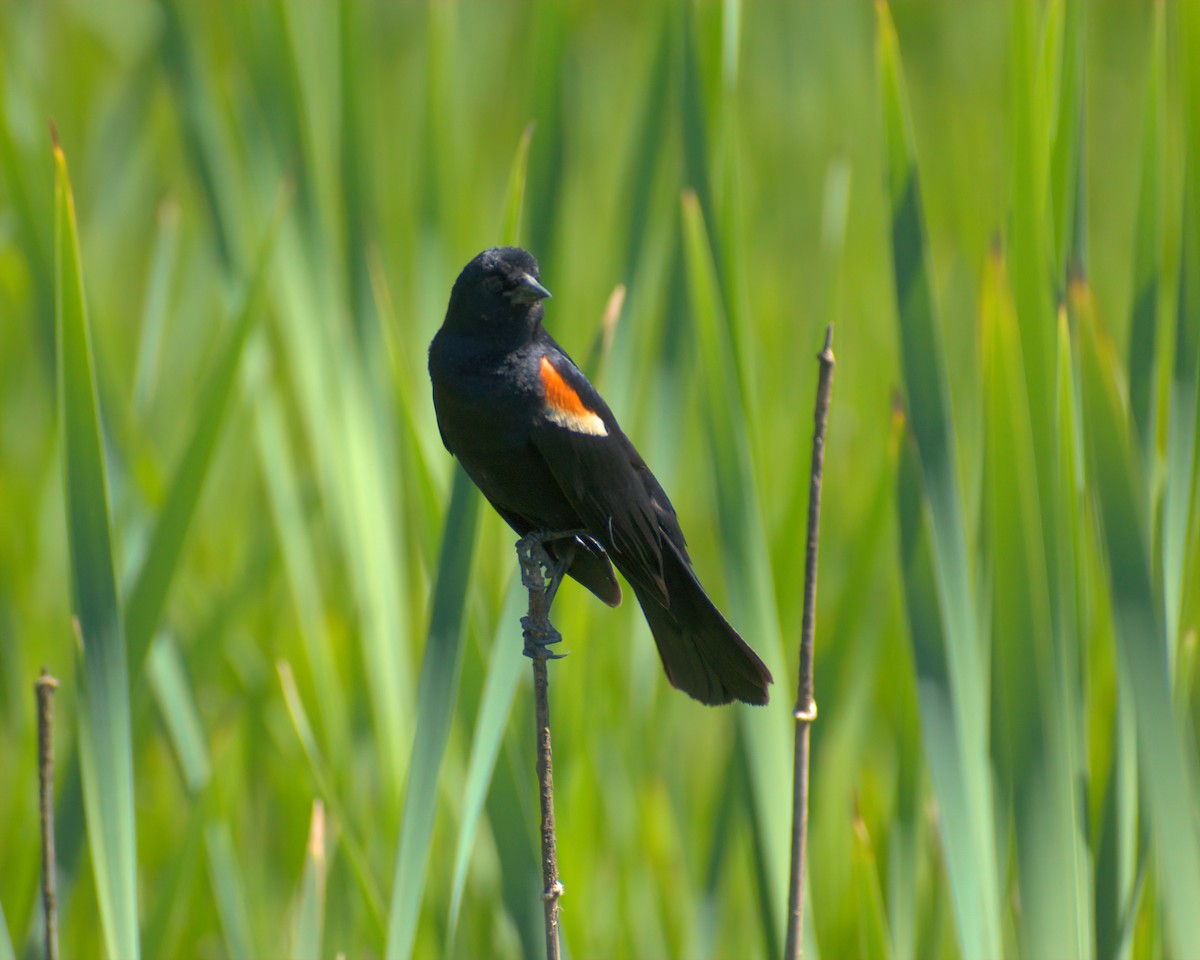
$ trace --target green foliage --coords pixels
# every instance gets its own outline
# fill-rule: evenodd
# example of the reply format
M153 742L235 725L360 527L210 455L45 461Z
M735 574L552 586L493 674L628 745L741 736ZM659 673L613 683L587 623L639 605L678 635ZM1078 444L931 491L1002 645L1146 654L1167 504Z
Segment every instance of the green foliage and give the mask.
M532 718L511 532L487 510L440 445L424 361L457 270L484 246L514 240L534 249L551 290L547 326L587 368L673 498L701 578L777 677L769 709L705 709L668 688L635 602L611 611L570 585L555 603L568 657L551 668L564 943L573 956L775 957L782 943L792 727L816 355L831 320L838 363L825 461L806 956L1183 956L1200 940L1196 653L1200 606L1200 82L1198 5L981 4L887 6L779 4L150 4L3 5L0 18L0 657L0 957L38 951L34 679L42 662L56 674L60 917L63 956L536 956L541 947ZM61 130L63 151L48 150L45 117Z
M58 344L58 403L61 419L64 500L70 549L74 620L81 663L79 687L79 752L87 826L105 942L111 956L139 957L136 850L131 732L124 621L117 595L111 541L107 473L102 450L93 355L84 295L74 199L64 154L55 142L56 339Z

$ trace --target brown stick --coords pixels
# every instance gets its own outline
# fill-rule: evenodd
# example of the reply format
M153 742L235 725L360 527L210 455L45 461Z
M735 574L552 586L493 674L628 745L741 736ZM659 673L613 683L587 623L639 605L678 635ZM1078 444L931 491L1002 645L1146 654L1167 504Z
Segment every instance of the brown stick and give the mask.
M549 714L547 661L559 657L549 651L548 645L562 639L549 620L549 609L570 557L567 550L557 563L551 561L542 542L561 539L563 535L533 534L518 540L517 551L522 573L522 582L529 594L528 615L522 620L526 654L533 659L533 670L537 735L537 772L539 787L544 916L547 960L560 960L559 919L559 899L564 891L558 873L555 827L552 746ZM543 570L550 575L546 580Z
M53 695L59 684L44 665L35 686L38 712L38 759L40 816L42 839L42 891L45 931L45 955L48 960L58 960L56 873L56 849L54 828L53 781L54 758L53 753Z
M559 930L559 899L564 891L558 873L555 830L551 732L549 717L547 660L539 658L533 661L538 749L537 768L541 817L541 845L544 888L543 894L547 960L560 960Z
M788 928L784 960L801 960L803 949L803 904L807 835L809 780L809 751L811 726L817 715L817 707L813 695L813 645L821 490L824 454L824 443L835 361L832 351L832 324L826 327L825 345L818 357L820 366L815 411L805 565L804 600L797 698L794 713L796 728L794 763L794 792Z

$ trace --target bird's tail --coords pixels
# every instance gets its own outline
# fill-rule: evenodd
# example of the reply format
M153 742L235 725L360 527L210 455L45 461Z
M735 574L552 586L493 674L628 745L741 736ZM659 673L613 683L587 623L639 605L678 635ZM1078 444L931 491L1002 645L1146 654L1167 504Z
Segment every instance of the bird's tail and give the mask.
M718 705L737 700L756 705L766 704L772 677L767 667L716 608L703 589L690 566L673 548L663 550L663 574L669 605L664 605L658 593L631 583L653 634L667 676L672 685L705 704Z

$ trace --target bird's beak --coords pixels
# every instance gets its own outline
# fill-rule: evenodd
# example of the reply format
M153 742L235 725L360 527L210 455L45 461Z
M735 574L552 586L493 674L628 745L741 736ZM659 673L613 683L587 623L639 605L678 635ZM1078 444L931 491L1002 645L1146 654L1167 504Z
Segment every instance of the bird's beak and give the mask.
M549 290L542 285L536 278L527 273L522 276L520 284L509 293L509 297L514 303L525 304L530 304L552 296Z

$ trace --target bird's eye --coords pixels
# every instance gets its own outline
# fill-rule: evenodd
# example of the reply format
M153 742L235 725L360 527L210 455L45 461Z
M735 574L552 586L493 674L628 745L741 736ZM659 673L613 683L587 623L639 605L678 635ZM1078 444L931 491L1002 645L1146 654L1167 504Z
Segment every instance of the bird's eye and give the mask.
M483 285L486 290L491 293L498 293L502 291L504 283L501 277L493 274L485 277L483 281Z

